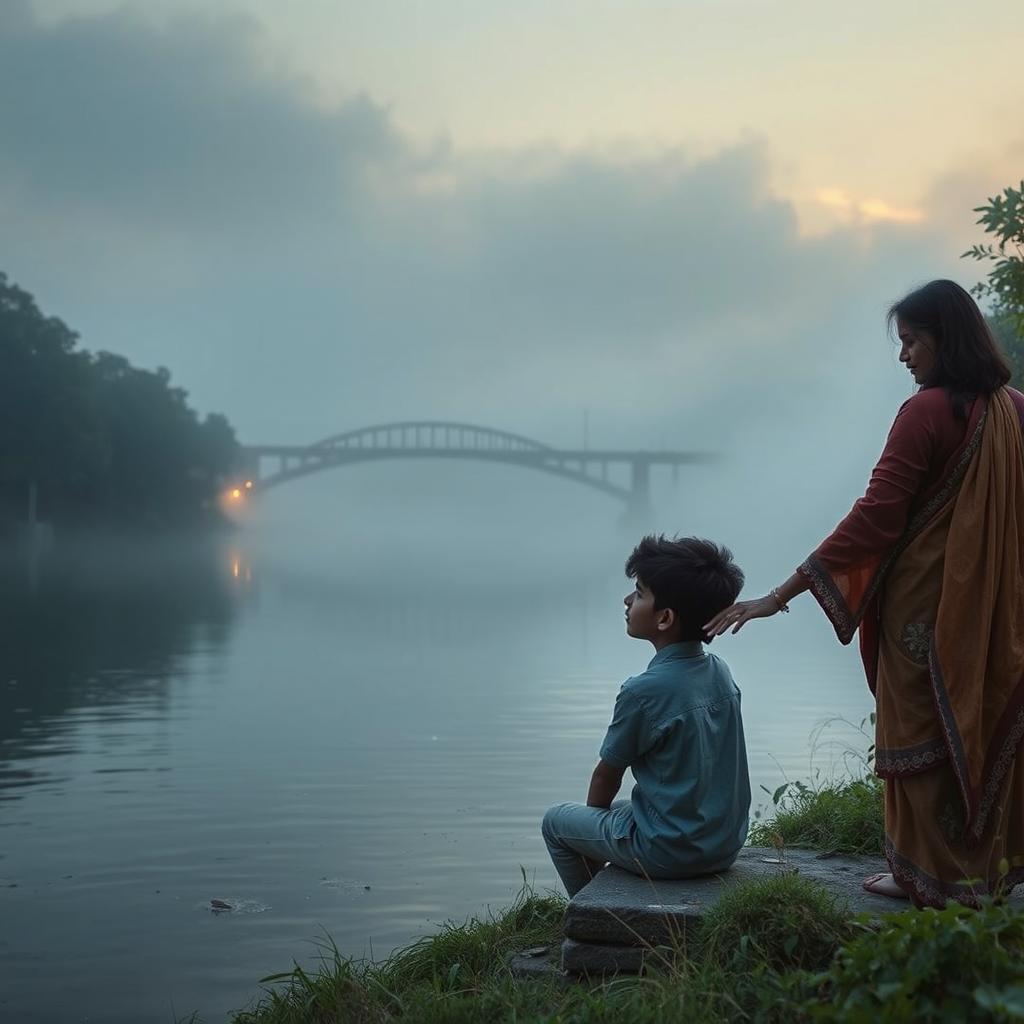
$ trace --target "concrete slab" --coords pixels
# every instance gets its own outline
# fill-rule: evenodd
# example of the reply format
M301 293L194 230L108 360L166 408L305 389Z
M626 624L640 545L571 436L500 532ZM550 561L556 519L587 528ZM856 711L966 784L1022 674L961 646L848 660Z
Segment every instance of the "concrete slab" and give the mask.
M775 849L750 847L742 850L734 866L724 874L683 880L648 880L611 866L600 873L569 902L565 918L565 937L578 943L623 946L674 944L699 924L708 907L714 904L725 886L785 871L794 871L816 881L849 905L852 913L867 912L884 913L901 909L908 904L865 892L860 885L865 876L887 870L883 857L824 856L811 851L787 849L781 856Z
M615 973L641 973L648 956L657 958L657 952L639 945L616 945L578 942L567 938L562 942L561 963L563 971L576 975L593 975L598 976Z

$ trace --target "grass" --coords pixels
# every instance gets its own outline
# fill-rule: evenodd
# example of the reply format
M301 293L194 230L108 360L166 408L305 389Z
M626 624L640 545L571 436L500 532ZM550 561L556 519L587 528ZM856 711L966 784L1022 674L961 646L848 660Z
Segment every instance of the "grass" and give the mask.
M774 817L764 821L754 820L747 840L752 845L781 847L785 846L808 848L836 854L882 854L884 837L883 816L883 784L873 776L864 778L825 783L813 788L799 782L784 784L772 794L775 807Z
M329 940L320 946L319 968L313 973L297 965L291 971L262 980L270 986L254 1008L234 1015L233 1024L349 1024L372 1024L396 1019L417 1020L483 1020L496 1018L464 1016L489 1011L495 999L519 998L505 964L508 953L534 946L558 948L566 900L555 895L536 895L525 885L512 905L496 915L470 919L462 924L446 923L437 934L420 940L380 963L344 958Z
M776 971L825 969L842 940L852 937L849 908L837 902L824 888L793 873L784 873L729 886L705 915L700 935L703 957L715 963L743 968L752 965L764 965Z
M296 965L291 971L263 980L268 987L256 1005L235 1015L231 1024L383 1024L406 1021L428 1024L491 1024L495 1022L601 1024L624 1021L649 1024L685 1019L690 1024L708 1024L726 1019L755 1019L769 1022L798 1020L801 991L782 973L798 967L821 969L830 959L844 934L846 918L820 886L793 874L733 888L707 922L699 940L688 948L658 948L658 968L644 977L621 978L599 983L566 985L559 979L514 980L505 964L508 953L545 944L557 955L565 901L557 896L535 894L525 887L511 907L495 915L444 925L438 934L422 939L380 964L343 958L329 942L322 947L319 968L311 971ZM788 941L796 929L798 942Z
M267 986L255 1005L234 1015L231 1024L513 1024L710 1024L728 1020L765 1024L810 1024L815 1021L855 1024L899 1024L903 1022L1006 1021L1024 1019L1024 914L995 902L976 912L955 905L941 912L908 910L888 916L884 922L856 919L819 885L793 872L731 886L706 916L696 941L656 950L655 967L644 976L568 985L556 976L541 980L515 980L505 965L509 952L546 945L557 957L565 900L524 888L510 907L496 914L445 925L436 933L377 963L344 958L329 941L323 945L317 970L298 967L262 981ZM810 847L840 853L879 853L882 840L882 787L871 778L817 786L789 784L774 793L775 817L753 825L750 842L758 845Z
M989 902L978 912L954 904L942 912L906 910L889 916L885 923L852 920L819 886L794 874L734 887L706 919L700 941L686 951L679 949L648 976L619 978L598 984L562 984L557 981L515 981L504 966L503 953L544 937L555 942L559 929L552 915L562 901L523 890L513 907L495 917L446 925L440 935L420 941L382 964L346 960L330 945L315 973L298 968L277 977L256 1007L235 1015L232 1024L514 1024L716 1024L726 1020L757 1024L948 1024L1014 1021L1024 1018L1024 915L1004 904Z

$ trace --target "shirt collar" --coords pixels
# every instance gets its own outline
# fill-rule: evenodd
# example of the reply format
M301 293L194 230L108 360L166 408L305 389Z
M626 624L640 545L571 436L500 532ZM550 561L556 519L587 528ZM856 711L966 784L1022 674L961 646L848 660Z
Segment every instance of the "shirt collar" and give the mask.
M648 668L668 660L673 660L700 657L704 654L703 646L700 641L686 641L668 645L656 653L650 662Z

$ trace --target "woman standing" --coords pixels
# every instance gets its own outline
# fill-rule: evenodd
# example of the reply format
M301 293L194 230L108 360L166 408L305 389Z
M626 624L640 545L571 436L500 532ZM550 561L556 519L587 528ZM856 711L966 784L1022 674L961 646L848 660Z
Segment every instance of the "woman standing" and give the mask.
M938 279L896 302L888 314L901 342L900 358L921 388L899 410L867 490L833 532L785 583L758 600L735 603L705 626L711 636L787 609L788 601L810 588L844 644L858 631L867 680L877 702L875 770L885 781L885 852L891 873L865 879L865 889L896 897L910 897L916 905L942 907L950 898L974 905L978 894L1024 881L1024 758L1018 756L1024 723L1024 395L1006 386L1011 372L974 300L954 282Z

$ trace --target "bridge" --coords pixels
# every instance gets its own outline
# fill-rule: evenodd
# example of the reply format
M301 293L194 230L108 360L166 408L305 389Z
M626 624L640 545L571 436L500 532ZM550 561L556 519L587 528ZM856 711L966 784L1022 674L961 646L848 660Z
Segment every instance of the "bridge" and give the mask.
M622 501L630 517L646 514L650 506L650 468L655 465L671 465L675 477L679 466L710 461L711 455L684 451L629 451L593 449L559 449L520 435L472 424L442 421L407 421L372 426L337 434L308 445L243 445L241 470L246 474L246 486L256 494L315 473L357 463L390 459L433 458L482 460L524 467L578 482Z

